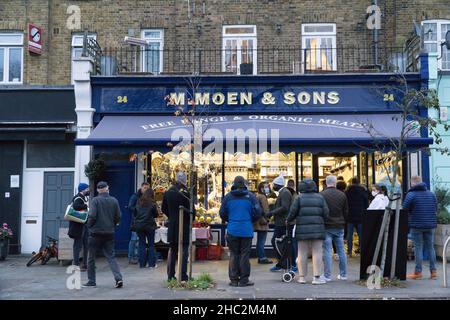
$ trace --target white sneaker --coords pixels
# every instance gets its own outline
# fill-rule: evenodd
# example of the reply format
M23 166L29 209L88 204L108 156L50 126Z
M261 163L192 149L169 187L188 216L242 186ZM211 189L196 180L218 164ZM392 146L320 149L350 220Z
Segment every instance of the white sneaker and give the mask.
M314 278L312 282L313 285L319 285L326 284L326 281L323 279L319 277L314 277Z
M299 277L297 280L298 283L302 284L306 284L306 282L305 277Z
M337 278L339 280L346 281L347 279L347 277L345 276L338 275Z
M321 274L320 279L326 281L327 282L331 282L332 280L332 279L327 277L323 275L322 276Z
M154 267L149 267L150 269L154 269L158 268L158 264L157 266L156 263Z

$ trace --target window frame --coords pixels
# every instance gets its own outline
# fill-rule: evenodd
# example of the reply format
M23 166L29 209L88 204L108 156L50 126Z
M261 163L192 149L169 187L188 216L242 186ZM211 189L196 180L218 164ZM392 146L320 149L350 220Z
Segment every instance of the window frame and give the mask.
M327 39L331 38L332 60L332 66L331 70L325 69L320 69L327 71L337 71L337 54L336 50L337 46L337 30L336 23L305 23L301 25L301 34L302 40L301 38L302 48L302 61L306 63L305 52L306 48L306 41L309 39L316 39L320 41L322 39ZM309 26L332 26L333 31L327 32L308 32L304 30ZM317 69L309 69L312 70L319 70ZM306 70L306 64L305 65Z
M141 39L149 40L149 41L160 44L159 45L159 72L149 71L146 69L147 63L146 59L147 59L145 52L143 47L142 50L143 54L141 54L141 70L144 72L150 72L154 74L159 74L163 72L163 64L164 66L163 60L164 54L163 56L164 44L164 29L155 29L151 28L149 29L142 29L141 32ZM160 36L157 38L151 38L145 37L145 32L160 32Z
M239 50L238 48L242 48L242 40L252 40L253 42L252 56L253 66L253 75L257 75L258 68L257 45L257 25L223 25L222 28L222 71L226 73L226 44L227 40L236 40L237 42L236 48ZM226 33L226 30L232 28L253 28L254 31L251 33ZM238 62L241 58L237 53L237 58L236 75L240 75L240 65Z
M74 81L73 76L74 76L73 71L73 61L76 57L75 52L76 51L83 48L84 33L72 33L71 48L70 52L71 54L71 84L74 85ZM88 38L92 39L97 40L97 34L95 33L90 32L89 34L88 32ZM81 39L81 43L76 42L76 39Z
M10 42L0 43L0 48L3 49L3 76L0 80L0 85L22 85L24 81L23 79L24 73L24 34L19 32L0 32L0 37L5 36L12 35L17 36L20 41L14 42ZM10 49L20 49L20 81L15 82L9 80L10 62Z
M442 25L446 24L450 25L450 20L444 19L433 19L429 20L425 20L421 22L421 26L423 29L423 33L425 34L424 24L436 24L436 40L425 40L423 41L424 45L429 44L435 44L437 49L436 51L427 51L430 52L436 52L441 58L442 59L438 59L438 69L440 70L449 71L450 67L444 69L442 66L443 50L443 46L441 46L442 43L444 39L442 37ZM450 65L450 60L449 61L445 61ZM449 52L450 54L450 49Z

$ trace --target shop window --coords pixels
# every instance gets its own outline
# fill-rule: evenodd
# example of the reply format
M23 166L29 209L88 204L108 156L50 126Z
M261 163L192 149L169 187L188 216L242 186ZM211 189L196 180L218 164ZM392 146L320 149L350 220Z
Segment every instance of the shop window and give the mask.
M149 40L148 45L143 49L142 60L142 70L145 72L149 72L155 74L159 74L163 69L163 52L164 38L164 34L163 30L158 30L150 29L148 30L143 30L141 35L142 39Z
M19 33L0 33L0 84L23 84L23 34Z
M257 41L256 26L246 25L238 25L234 26L223 26L223 72L231 72L237 74L257 74Z
M299 160L298 167L300 172L299 177L300 180L309 179L313 179L313 158L311 153L302 153L300 154L299 155Z
M306 70L320 70L335 71L337 70L336 35L336 24L302 24L302 52Z
M56 167L63 168L70 168L75 166L75 147L73 141L60 142L60 141L40 143L42 142L27 142L27 148L26 158L27 168L52 168Z
M390 187L390 179L389 177L393 178L393 167L394 153L392 152L386 153L374 152L375 162L375 182L383 184L387 187L389 193ZM401 192L403 178L402 167L402 160L399 164L399 169L396 182L395 183L395 187L394 192Z
M74 84L73 75L74 77L74 69L73 60L76 59L80 58L82 56L83 48L84 34L80 33L81 34L73 34L72 36L72 40L71 47L72 45L71 56L72 71L71 76L71 83ZM90 39L96 40L96 34L90 33L89 32L88 37Z
M437 52L442 59L438 59L438 67L442 70L450 70L450 51L446 47L441 45L445 40L445 36L448 31L450 31L450 20L428 20L422 22L423 29L424 35L424 45L427 52Z
M358 176L358 166L357 164L358 158L355 154L354 156L318 156L318 180L319 184L318 186L319 192L326 188L325 180L328 175L334 175L348 184L350 184L353 177Z

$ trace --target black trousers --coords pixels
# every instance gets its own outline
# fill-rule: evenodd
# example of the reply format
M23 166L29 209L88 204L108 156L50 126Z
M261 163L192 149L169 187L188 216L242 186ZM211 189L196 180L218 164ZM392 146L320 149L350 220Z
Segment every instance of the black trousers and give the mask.
M86 224L85 226L84 224L81 238L75 238L73 244L73 265L79 266L79 261L81 250L83 250L83 267L87 267L88 255L88 236L89 238L88 230Z
M238 282L243 284L248 283L251 269L250 260L250 254L252 242L252 238L237 237L227 234L227 243L230 251L229 272L229 277L232 282Z
M278 258L278 264L277 262L276 266L281 267L280 262L281 257L276 249L275 243L275 239L287 234L287 227L285 226L275 226L274 229L273 236L271 240L272 245L276 254L277 260Z
M168 278L169 280L175 278L177 261L178 259L178 244L171 244L170 247L168 254L167 270ZM183 247L181 274L182 273L181 281L187 281L189 280L187 272L187 267L189 255L189 244L184 244Z

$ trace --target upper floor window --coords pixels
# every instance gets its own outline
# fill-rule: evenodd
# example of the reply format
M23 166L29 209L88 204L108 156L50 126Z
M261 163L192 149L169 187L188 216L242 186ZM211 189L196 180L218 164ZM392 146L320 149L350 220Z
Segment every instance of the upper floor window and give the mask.
M232 25L223 27L223 72L231 72L237 74L257 74L257 35L256 26L252 25Z
M157 29L148 29L146 30L142 30L141 37L143 39L148 40L148 45L143 50L144 52L142 56L142 70L145 72L149 72L154 74L158 74L162 72L163 68L163 54L164 38L164 34L163 30Z
M19 84L23 83L23 33L0 33L0 84Z
M72 36L72 40L71 47L72 47L71 51L72 71L71 79L71 83L74 84L73 76L74 76L73 60L76 59L80 58L82 56L83 48L84 35L85 34L82 33L78 34L73 34ZM92 33L87 34L88 39L92 39L96 40L96 34Z
M422 22L424 35L424 45L427 52L437 52L442 58L438 60L438 67L442 70L450 70L450 51L446 47L441 45L445 40L445 36L448 31L450 31L450 20L430 20Z
M306 70L326 70L333 71L337 70L336 51L336 24L331 24L315 23L313 24L302 24L302 41L303 61L306 61L305 66Z

